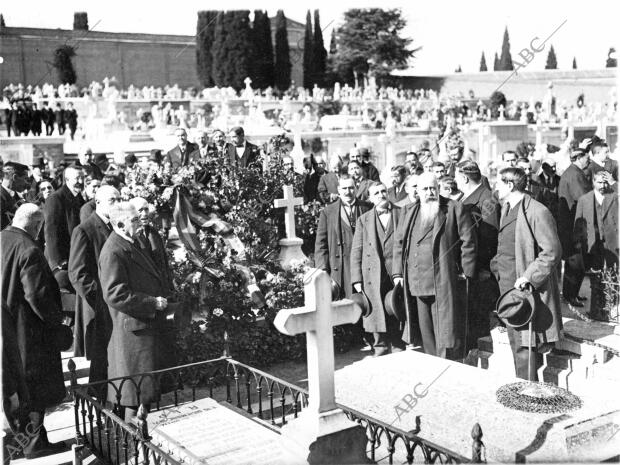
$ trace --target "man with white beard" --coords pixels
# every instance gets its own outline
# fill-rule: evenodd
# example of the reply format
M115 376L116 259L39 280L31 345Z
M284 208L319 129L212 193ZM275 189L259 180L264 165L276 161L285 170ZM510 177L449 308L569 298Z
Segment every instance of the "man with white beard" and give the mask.
M463 208L461 204L439 196L437 180L432 173L422 173L417 180L418 204L412 204L403 209L396 232L393 253L394 257L392 275L395 285L400 283L404 288L407 318L403 339L408 343L413 344L417 325L421 334L424 352L444 358L457 358L464 328L464 313L458 306L457 279L460 272L467 278L474 278L476 269L477 240L471 216Z

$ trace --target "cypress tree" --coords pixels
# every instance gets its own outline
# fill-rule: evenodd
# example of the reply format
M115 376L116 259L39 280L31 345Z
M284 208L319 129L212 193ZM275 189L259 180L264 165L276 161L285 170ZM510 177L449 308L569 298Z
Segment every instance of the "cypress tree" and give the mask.
M254 49L251 39L251 31L249 17L249 10L238 10L233 12L232 19L232 23L229 29L228 39L230 48L229 59L231 70L232 68L231 78L228 85L238 90L245 87L244 80L251 75L252 61L255 57L251 56Z
M499 66L500 66L500 70L505 71L509 71L514 70L514 68L510 52L510 47L509 36L508 31L506 26L504 34L501 51L500 61Z
M557 69L557 60L555 52L553 45L552 44L548 53L545 69Z
M2 28L6 27L5 21L3 16L4 15L0 13L0 28Z
M482 52L480 63L480 69L478 69L482 72L484 72L488 71L484 52Z
M75 50L72 46L64 45L59 47L55 50L53 64L57 71L59 80L62 84L74 84L76 81L76 73L71 59L75 56Z
M314 27L313 46L314 50L313 57L313 61L314 77L312 85L316 83L319 87L323 87L325 83L326 64L327 56L327 51L325 50L322 32L320 25L320 17L319 10L315 9L314 12Z
M263 89L273 85L273 48L271 34L270 21L267 12L260 10L255 10L254 14L253 37L253 41L255 49L255 55L252 78L253 82L252 87Z
M337 31L335 27L331 31L330 46L326 66L325 80L324 83L326 87L333 87L337 79L337 76L334 70L334 57L337 52Z
M212 73L211 73L214 84L219 87L226 87L228 80L228 64L227 57L228 53L227 46L228 25L230 14L230 12L222 12L217 17L215 23L213 44L211 49L212 59Z
M313 58L314 49L313 51L313 36L310 10L307 10L305 31L304 36L303 65L303 86L307 89L313 88L312 87L314 75Z
M286 18L282 10L278 10L276 17L275 51L274 81L277 88L283 91L287 90L291 83L291 65L289 53L289 47L287 29L287 23Z
M200 82L203 87L214 87L214 81L212 75L212 66L213 62L212 55L212 47L214 39L215 25L216 19L219 12L212 10L198 12L196 42L196 51L197 73Z
M87 31L89 29L88 24L88 19L87 12L74 12L74 16L73 29L76 30L83 30Z
M608 68L617 67L617 58L612 57L613 53L615 56L616 50L614 47L611 47L608 52L608 54L606 62L606 67Z
M455 69L455 73L462 73L462 70L461 65L457 65L459 66Z
M577 69L577 65L576 58L575 56L573 59L572 65L572 69Z
M499 71L500 69L500 60L499 60L497 52L496 51L494 58L494 63L493 70L495 71Z

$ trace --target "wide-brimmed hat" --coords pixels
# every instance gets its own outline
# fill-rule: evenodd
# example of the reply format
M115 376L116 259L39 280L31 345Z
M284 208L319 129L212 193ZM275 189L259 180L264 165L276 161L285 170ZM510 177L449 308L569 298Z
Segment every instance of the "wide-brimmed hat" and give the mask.
M525 329L532 322L533 331L540 332L547 330L551 325L553 321L553 317L549 308L540 298L539 292L531 287L522 290L514 288L506 292L498 299L496 308L498 316L506 325L518 329Z
M385 295L384 302L384 306L387 313L402 322L406 321L406 311L404 291L403 287L399 283L391 290Z
M367 317L371 312L371 305L369 300L367 296L363 290L358 293L353 293L351 296L351 300L352 300L359 305L362 311L362 316Z

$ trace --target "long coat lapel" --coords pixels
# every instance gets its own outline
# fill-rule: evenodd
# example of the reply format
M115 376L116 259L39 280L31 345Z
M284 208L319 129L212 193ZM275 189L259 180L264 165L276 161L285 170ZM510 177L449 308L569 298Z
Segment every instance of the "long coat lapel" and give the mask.
M437 215L434 221L432 226L433 230L433 243L434 245L438 235L443 228L446 222L447 216L443 209L449 208L445 205L440 203L440 207Z
M406 246L403 251L403 258L405 261L408 256L411 241L409 239L411 235L411 231L419 211L419 203L416 203L413 207L409 208L405 216L402 220L407 226L403 238L405 242Z
M616 204L616 200L615 195L605 195L603 200L602 211L603 212L601 220L605 219L612 205Z
M139 266L149 273L158 278L158 279L163 285L161 273L158 271L156 266L151 259L144 254L139 249L136 245L131 243L116 233L116 240L122 244L122 246L131 257L135 264Z

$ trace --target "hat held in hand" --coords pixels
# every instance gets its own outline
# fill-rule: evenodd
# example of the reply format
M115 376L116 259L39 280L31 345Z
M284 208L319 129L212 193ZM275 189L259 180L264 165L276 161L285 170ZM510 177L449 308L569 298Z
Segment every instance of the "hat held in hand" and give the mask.
M369 300L367 296L363 290L360 292L351 294L351 300L355 303L359 305L362 311L362 316L367 317L371 312L371 305Z

